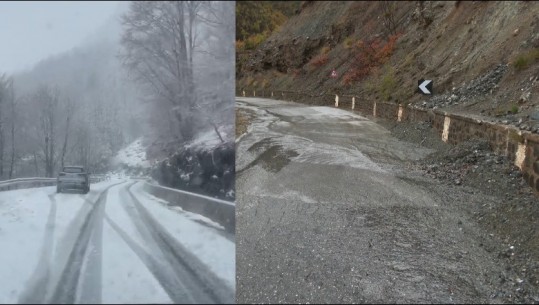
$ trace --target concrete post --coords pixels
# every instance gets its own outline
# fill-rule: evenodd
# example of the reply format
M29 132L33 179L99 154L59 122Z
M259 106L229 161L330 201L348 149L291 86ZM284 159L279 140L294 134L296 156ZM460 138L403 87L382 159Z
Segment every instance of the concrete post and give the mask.
M519 167L520 170L522 170L524 164L526 153L526 144L524 143L518 143L518 147L516 152L515 161L515 166Z
M448 140L450 124L451 121L449 116L446 115L444 119L444 123L442 135L442 139L444 142L448 142Z
M400 122L402 121L403 109L403 108L402 104L399 104L398 112L397 117L397 121Z
M376 112L377 104L378 103L374 102L373 109L373 117L376 117Z
M338 107L339 103L338 105L339 99L338 95L336 95L335 98L335 107Z
M355 97L352 97L352 108L350 109L354 110L355 106Z

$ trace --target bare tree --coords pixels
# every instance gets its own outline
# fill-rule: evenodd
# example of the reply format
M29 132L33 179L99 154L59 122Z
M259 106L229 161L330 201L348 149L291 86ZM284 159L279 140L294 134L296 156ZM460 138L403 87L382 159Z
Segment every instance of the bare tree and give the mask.
M5 128L7 119L5 110L7 105L13 107L14 100L13 79L12 77L8 77L5 73L0 76L0 178L4 176L4 172L6 145ZM14 121L14 117L13 116L9 119L13 127Z
M233 112L227 111L223 109L223 105L230 105L234 99L234 69L235 47L234 41L235 25L235 4L228 2L208 1L204 1L199 12L200 23L205 27L197 45L199 58L198 67L198 74L197 81L204 82L205 86L200 91L197 102L199 114L204 119L206 123L213 127L221 142L225 142L219 130L216 122L220 121L226 123L224 125L233 124Z
M42 150L45 168L45 175L52 178L54 171L57 160L56 153L56 140L57 119L56 121L59 105L59 89L52 89L46 86L42 86L33 94L34 102L39 113L39 127L41 136L43 141L40 146Z
M75 105L73 101L73 99L69 98L66 101L66 123L65 134L61 155L61 167L63 168L65 164L64 164L66 156L67 149L68 143L69 133L71 129L70 122L75 110Z
M194 29L196 16L199 5L190 1L133 1L127 14L123 16L123 24L125 28L121 41L124 48L122 58L125 65L137 75L138 79L152 88L157 97L161 97L168 102L177 119L182 125L180 132L186 140L193 136L191 128L192 118L190 114L195 102L192 63L193 50L196 42Z
M9 98L8 100L10 105L11 115L10 119L11 123L11 156L10 160L9 179L12 179L15 163L15 153L16 149L15 138L15 123L17 119L16 116L16 102L13 84L13 79L10 79L10 84L8 94L9 92Z
M189 140L194 134L197 124L200 125L195 108L198 100L197 86L194 81L194 62L195 54L200 51L199 30L201 23L205 23L212 18L204 17L203 10L207 9L209 1L135 1L131 3L129 12L123 18L123 24L125 28L122 38L123 53L122 55L123 63L136 75L138 80L147 85L154 93L156 102L166 101L180 124L179 132L185 140ZM233 43L233 37L229 39Z
M0 75L0 180L3 176L4 156L5 147L4 146L5 143L4 138L4 112L3 110L5 102L7 98L7 94L8 80L5 74Z

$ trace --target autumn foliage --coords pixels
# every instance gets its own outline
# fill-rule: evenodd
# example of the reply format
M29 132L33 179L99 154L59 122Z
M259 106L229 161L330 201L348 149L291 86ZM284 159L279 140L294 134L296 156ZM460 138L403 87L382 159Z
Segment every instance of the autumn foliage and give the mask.
M342 82L347 85L351 83L362 79L370 74L375 69L386 63L394 52L397 40L402 35L400 34L388 36L387 42L377 37L366 40L367 41L360 40L356 43L355 47L357 51L353 57L352 67L343 76Z
M290 16L294 15L296 11L300 6L301 1L238 1L236 4L236 30L236 41L237 50L253 50L285 22Z
M321 54L319 55L314 57L310 62L311 65L315 67L320 67L324 65L328 62L328 58L329 60L328 54Z

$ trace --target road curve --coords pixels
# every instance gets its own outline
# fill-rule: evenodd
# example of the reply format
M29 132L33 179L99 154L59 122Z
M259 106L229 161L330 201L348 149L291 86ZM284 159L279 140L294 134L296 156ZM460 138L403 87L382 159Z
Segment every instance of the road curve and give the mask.
M156 212L165 213L169 219L183 222L196 230L189 234L200 235L199 230L206 233L199 238L214 236L221 243L233 243L217 229L186 218L183 213L170 210L157 201L139 198L140 194L130 190L137 181L118 181L99 184L93 188L89 194L56 194L53 187L11 192L11 197L23 194L19 202L45 200L36 205L45 212L44 205L50 206L47 213L40 212L47 219L39 222L44 224L44 233L38 234L39 228L31 224L15 223L18 228L33 229L36 233L26 233L41 245L41 252L27 264L35 267L30 274L28 267L21 268L13 267L7 270L28 274L25 284L10 291L0 291L0 299L10 302L26 303L115 303L119 302L182 303L234 303L235 291L223 278L214 271L217 267L207 265L207 260L201 260L190 247L185 245L174 229L161 219L155 219ZM3 254L8 261L17 262L17 251L24 251L17 244L7 245ZM0 194L0 217L7 215L3 210L3 194ZM211 248L212 240L208 240L205 248Z
M254 115L247 133L236 144L237 174L237 302L248 303L489 303L495 288L494 280L504 271L499 258L488 250L493 243L465 211L465 205L481 204L490 199L458 189L449 189L416 173L405 170L402 164L423 158L432 151L396 139L383 127L360 115L331 107L318 107L260 98L237 98L237 107Z

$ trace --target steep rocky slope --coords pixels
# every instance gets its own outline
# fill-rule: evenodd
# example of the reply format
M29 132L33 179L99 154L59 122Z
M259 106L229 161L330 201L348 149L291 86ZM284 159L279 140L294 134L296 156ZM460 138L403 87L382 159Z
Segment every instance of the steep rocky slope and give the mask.
M519 125L523 129L539 131L539 2L489 1L428 1L394 2L348 1L326 2L304 1L300 13L294 16L255 50L237 54L237 89L262 89L301 91L317 95L324 93L351 93L370 100L388 100L400 103L412 103L421 107L444 109L454 112L488 116L501 122ZM434 80L434 96L425 96L417 93L417 81L422 78ZM329 77L333 69L338 73L336 78ZM305 102L319 103L324 102L313 99Z

